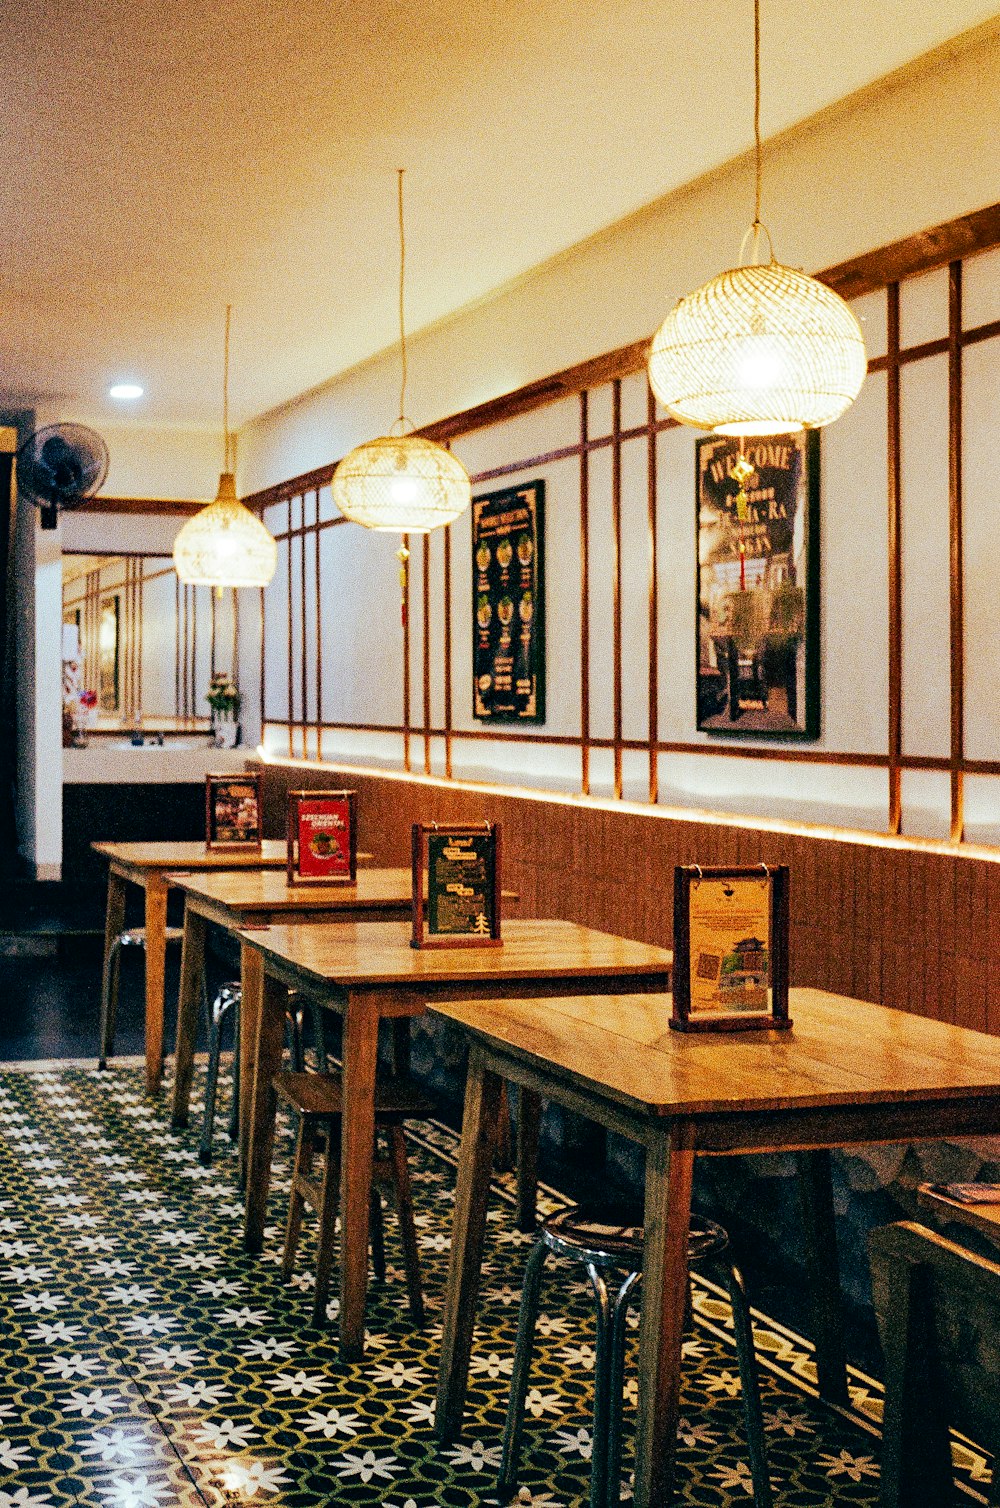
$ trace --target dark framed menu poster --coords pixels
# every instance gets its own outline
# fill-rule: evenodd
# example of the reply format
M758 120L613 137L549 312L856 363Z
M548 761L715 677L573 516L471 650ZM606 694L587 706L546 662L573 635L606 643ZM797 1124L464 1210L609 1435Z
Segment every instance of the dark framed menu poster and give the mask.
M679 1031L728 1031L752 1029L788 1029L788 968L789 942L788 867L761 865L737 868L678 866L675 870L674 918L673 1011L670 1027Z
M206 777L206 845L209 850L226 849L260 849L262 844L261 791L261 777L259 773L234 775L209 773Z
M477 826L451 826L416 824L412 828L413 946L500 946L500 828L485 822Z
M338 791L301 790L288 792L287 821L287 878L289 884L328 883L354 884L356 877L355 791Z
M537 480L472 499L473 631L473 716L491 722L544 722L545 712L544 550L544 481Z

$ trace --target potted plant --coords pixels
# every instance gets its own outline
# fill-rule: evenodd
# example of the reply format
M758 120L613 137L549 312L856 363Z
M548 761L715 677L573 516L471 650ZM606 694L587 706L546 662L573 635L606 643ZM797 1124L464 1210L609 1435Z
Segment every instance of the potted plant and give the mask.
M206 698L212 710L213 743L216 748L234 748L238 742L240 729L238 720L241 700L239 691L228 672L220 671L213 674Z

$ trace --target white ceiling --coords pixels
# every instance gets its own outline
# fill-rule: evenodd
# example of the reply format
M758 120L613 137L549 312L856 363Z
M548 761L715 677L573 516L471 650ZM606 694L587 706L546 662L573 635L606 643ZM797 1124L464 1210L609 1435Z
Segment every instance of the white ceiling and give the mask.
M279 404L387 345L395 338L395 167L407 166L408 308L411 329L441 318L626 214L745 150L751 142L752 0L411 0L129 0L6 0L0 212L0 398L95 420L121 410L103 397L112 379L135 376L148 392L132 412L145 423L219 424L223 309L234 303L232 402L237 423ZM996 0L763 0L764 133L772 135L993 15Z

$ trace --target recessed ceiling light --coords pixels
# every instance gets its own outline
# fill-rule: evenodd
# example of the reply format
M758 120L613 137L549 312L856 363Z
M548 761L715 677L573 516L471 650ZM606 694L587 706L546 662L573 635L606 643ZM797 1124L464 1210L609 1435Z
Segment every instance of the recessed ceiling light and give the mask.
M145 392L142 386L133 382L120 382L111 386L108 390L108 396L113 399L123 401L131 401L141 398Z

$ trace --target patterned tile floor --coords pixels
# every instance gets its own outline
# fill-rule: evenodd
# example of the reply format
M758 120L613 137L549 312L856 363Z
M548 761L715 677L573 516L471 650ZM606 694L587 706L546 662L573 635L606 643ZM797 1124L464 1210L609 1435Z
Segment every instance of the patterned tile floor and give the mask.
M412 1138L412 1157L429 1318L424 1334L409 1326L391 1219L388 1281L371 1293L368 1357L360 1366L341 1364L333 1334L307 1328L312 1242L304 1240L299 1274L286 1286L277 1267L289 1174L290 1128L281 1137L265 1253L254 1259L242 1252L232 1152L220 1131L215 1166L198 1164L196 1132L170 1134L166 1106L145 1100L137 1067L121 1066L104 1075L76 1066L0 1071L0 1508L60 1508L72 1504L137 1508L254 1503L300 1508L329 1503L411 1508L462 1508L492 1501L527 1239L514 1229L510 1188L497 1184L471 1384L470 1422L462 1444L439 1450L431 1432L441 1299L448 1257L456 1137L436 1123ZM879 1388L859 1373L851 1377L855 1417L842 1417L815 1403L809 1348L794 1334L758 1315L756 1322L776 1503L785 1508L872 1504L877 1499ZM528 1452L519 1502L532 1508L567 1508L584 1500L587 1488L593 1331L586 1288L554 1269L546 1286L529 1408ZM678 1500L695 1508L723 1508L751 1502L728 1308L710 1283L698 1277L694 1287L694 1330L686 1343ZM967 1493L989 1479L986 1460L962 1444L955 1455Z

